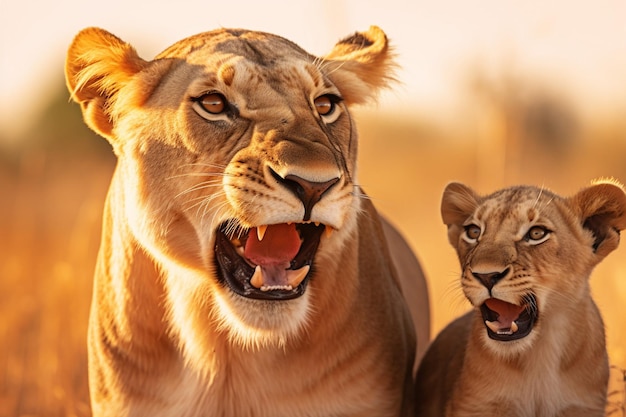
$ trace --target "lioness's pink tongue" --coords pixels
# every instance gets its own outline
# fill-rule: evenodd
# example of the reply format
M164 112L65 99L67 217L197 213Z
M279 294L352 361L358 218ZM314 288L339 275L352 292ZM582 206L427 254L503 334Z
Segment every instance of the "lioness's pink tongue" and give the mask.
M485 303L489 309L495 312L499 315L497 319L498 323L504 328L510 328L513 321L517 319L522 312L524 311L525 307L512 304L499 299L491 298L487 300L486 299Z
M268 226L262 240L260 242L255 227L251 230L244 249L244 256L250 261L256 265L264 266L275 265L284 265L284 270L288 267L290 262L296 255L300 249L301 241L298 233L294 224L279 224Z

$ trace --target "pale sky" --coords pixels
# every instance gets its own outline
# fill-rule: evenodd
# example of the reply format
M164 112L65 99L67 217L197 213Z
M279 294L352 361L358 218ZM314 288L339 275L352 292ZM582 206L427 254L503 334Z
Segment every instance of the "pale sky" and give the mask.
M202 1L192 0L47 0L19 1L0 0L0 129L11 132L26 124L43 103L52 81L62 81L65 52L74 35L85 26L100 26L134 45L143 59L149 59L174 42L190 35L220 27L236 27L268 31L288 38L312 53L322 55L331 49L336 41L357 30L364 30L373 24L382 27L395 46L402 69L398 75L403 84L383 97L383 108L392 110L416 105L437 111L448 106L463 93L463 77L471 65L479 65L489 72L499 72L503 67L552 80L577 95L579 100L596 105L619 103L626 104L626 0L378 0L323 0L319 1L279 0Z

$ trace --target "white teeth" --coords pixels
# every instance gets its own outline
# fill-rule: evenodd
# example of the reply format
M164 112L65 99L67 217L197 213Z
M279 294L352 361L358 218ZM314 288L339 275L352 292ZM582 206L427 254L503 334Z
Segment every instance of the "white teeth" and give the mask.
M501 329L498 324L498 322L493 322L486 320L485 323L488 328L493 332L499 335L511 335L516 332L517 332L519 328L516 322L514 320L511 324L511 327L508 329Z
M250 280L250 284L254 287L264 291L282 290L289 291L298 286L304 279L310 270L310 266L306 265L298 270L287 270L287 285L265 285L261 266L257 265L255 268L254 274Z
M284 290L288 291L294 289L289 285L277 285L269 286L265 285L260 288L260 290L265 292L269 291L278 290Z
M258 240L262 241L266 233L268 226L269 225L261 225L256 227L256 231ZM334 231L334 229L330 226L325 226L324 229L324 235L327 239L331 236ZM315 226L319 226L322 224L319 222L314 222ZM288 222L290 223L286 223L289 225L293 224L292 222ZM306 222L305 223L309 224L312 222Z
M299 269L294 271L288 270L287 272L288 276L287 280L290 287L297 287L304 279L308 273L310 269L310 265L306 265Z
M485 323L489 329L493 331L494 333L498 333L499 332L499 328L497 324L497 322L493 322L486 320Z
M268 226L266 225L260 225L262 226L257 226L256 230L257 232L257 236L259 241L262 241L265 234Z
M250 281L250 284L256 288L259 288L263 290L263 275L261 267L258 264L255 268L255 269L254 273Z

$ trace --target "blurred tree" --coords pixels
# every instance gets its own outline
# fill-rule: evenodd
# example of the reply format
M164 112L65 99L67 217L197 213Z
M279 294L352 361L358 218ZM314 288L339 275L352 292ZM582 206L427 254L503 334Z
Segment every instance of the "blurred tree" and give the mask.
M70 100L70 95L64 83L59 82L57 87L53 89L54 93L50 95L48 103L29 129L23 134L19 141L18 151L23 152L38 148L48 152L77 153L88 152L105 156L112 153L111 147L106 140L97 135L87 127L83 121L80 106Z
M7 147L0 147L0 164L5 174L21 175L28 166L45 164L46 160L51 157L71 161L78 157L115 161L111 147L107 141L90 130L83 121L80 106L70 100L68 91L61 79L52 89L53 93L42 98L47 101L39 115L33 118L33 123L18 137L13 141L14 145Z
M549 86L539 80L517 75L510 68L495 75L488 74L485 70L478 68L470 72L469 83L470 96L478 127L477 131L478 175L490 188L498 188L515 181L527 170L549 163L553 165L563 163L577 145L581 130L579 119L571 102L553 86Z

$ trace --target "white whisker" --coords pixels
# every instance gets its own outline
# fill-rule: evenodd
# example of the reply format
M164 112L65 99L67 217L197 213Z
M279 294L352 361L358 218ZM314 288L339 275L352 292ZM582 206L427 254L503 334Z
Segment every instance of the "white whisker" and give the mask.
M353 196L357 198L371 200L371 197L366 194L362 192L360 187L355 185L353 188L353 190L350 194Z
M543 185L540 189L536 199L532 207L533 209L537 207L539 203L539 202L544 190Z
M167 180L186 177L205 177L209 176L226 177L228 176L228 174L222 173L200 172L190 172L188 173L184 173L170 176L165 178ZM222 181L220 180L215 180L218 181Z
M181 167L200 167L217 168L221 170L224 170L227 166L227 164L217 164L213 163L197 162L197 163L182 164Z
M174 198L177 198L183 195L193 192L201 190L218 186L222 186L220 181L205 181L200 183L199 183L192 186L184 190L177 194Z
M441 296L440 299L441 302L451 305L452 309L455 313L462 311L467 310L471 305L467 299L464 294L463 289L461 282L461 278L457 272L453 272L453 277L449 282Z

